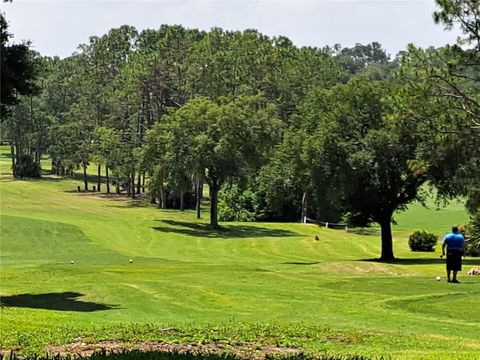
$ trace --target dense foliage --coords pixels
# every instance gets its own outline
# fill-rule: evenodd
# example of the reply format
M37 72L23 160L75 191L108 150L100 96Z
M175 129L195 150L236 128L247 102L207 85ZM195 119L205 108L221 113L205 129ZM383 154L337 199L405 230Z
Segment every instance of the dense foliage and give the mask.
M432 252L435 250L434 248L438 241L438 236L434 234L423 231L417 230L409 236L409 246L412 251Z
M470 222L466 228L466 235L465 254L469 256L480 256L480 214L476 214L476 215L472 217Z

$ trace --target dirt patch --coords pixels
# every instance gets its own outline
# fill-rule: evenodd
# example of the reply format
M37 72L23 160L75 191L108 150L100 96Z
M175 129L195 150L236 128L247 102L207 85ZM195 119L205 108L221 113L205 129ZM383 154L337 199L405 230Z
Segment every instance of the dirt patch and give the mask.
M184 344L179 344L159 342L141 342L135 343L111 341L105 341L97 343L89 343L79 342L57 346L49 345L44 348L45 352L50 355L75 356L87 357L98 352L103 352L107 354L117 354L129 351L152 352L165 352L201 354L231 354L246 359L252 359L259 360L264 359L266 355L273 355L277 354L292 355L298 354L304 351L298 348L286 348L255 343L251 343L239 345L233 345L217 342L212 343Z

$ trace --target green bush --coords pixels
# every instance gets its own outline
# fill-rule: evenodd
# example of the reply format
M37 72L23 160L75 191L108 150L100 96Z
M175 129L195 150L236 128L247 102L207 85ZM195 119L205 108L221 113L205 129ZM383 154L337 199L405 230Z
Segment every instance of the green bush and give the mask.
M256 221L259 215L256 204L257 204L255 193L249 190L242 191L236 184L231 184L233 185L227 186L219 192L218 216L220 221Z
M466 227L466 234L465 255L472 256L476 257L480 256L480 213L478 213L472 217L469 224Z
M417 230L409 236L409 245L411 250L413 251L434 252L434 247L438 241L438 236L434 234L423 231Z
M22 178L39 178L41 175L41 169L38 163L36 163L31 155L27 154L21 156L19 160L15 165L15 173L17 177Z

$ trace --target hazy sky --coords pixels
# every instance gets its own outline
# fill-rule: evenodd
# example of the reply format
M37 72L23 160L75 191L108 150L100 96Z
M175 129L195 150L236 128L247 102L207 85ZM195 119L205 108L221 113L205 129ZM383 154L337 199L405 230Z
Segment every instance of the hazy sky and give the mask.
M306 45L320 47L339 43L343 46L352 46L356 43L380 42L392 55L405 48L409 42L423 47L444 45L455 41L457 34L443 30L442 26L433 24L432 14L435 9L434 0L359 0L263 1L257 0L231 1L191 1L93 0L89 1L73 0L44 1L40 0L14 0L13 3L1 3L0 8L5 13L10 25L10 32L14 34L14 41L31 40L35 49L44 55L67 56L74 52L79 44L88 42L88 37L92 35L102 35L112 28L125 24L133 25L138 29L152 28L157 29L162 24L180 24L186 27L207 30L215 26L231 30L243 30L249 28L254 28L270 36L285 35L300 47Z

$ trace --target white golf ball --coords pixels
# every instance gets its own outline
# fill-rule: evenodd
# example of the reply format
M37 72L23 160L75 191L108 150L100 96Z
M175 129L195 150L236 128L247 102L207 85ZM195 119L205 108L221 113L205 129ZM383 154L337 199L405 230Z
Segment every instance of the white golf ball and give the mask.
M70 263L73 264L74 264L74 263L73 259Z
M439 277L438 275L436 278L437 281L440 281L441 279L440 275Z
M130 263L133 263L133 259L130 259Z

